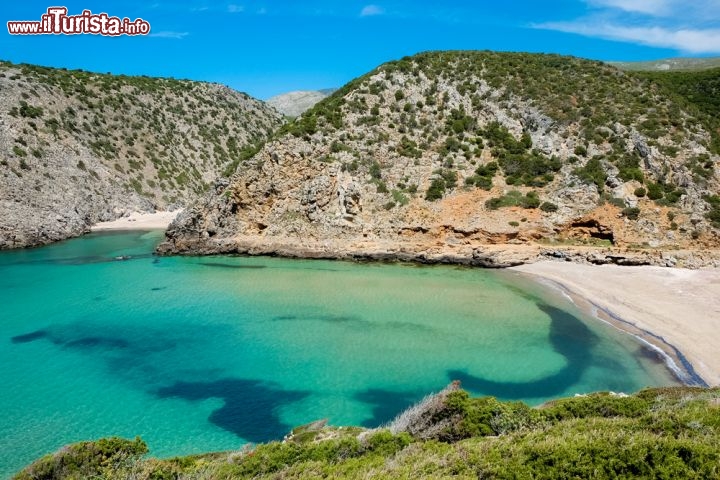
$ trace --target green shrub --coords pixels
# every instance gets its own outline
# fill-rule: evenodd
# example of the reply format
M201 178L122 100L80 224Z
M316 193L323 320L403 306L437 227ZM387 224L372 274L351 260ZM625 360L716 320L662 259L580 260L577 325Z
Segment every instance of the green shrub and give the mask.
M556 204L549 202L546 201L541 204L539 208L544 212L550 213L555 212L558 210L558 206Z
M661 185L657 183L651 183L647 185L647 197L652 200L658 200L664 198L664 192Z
M430 187L426 191L425 199L429 201L434 201L442 198L446 190L446 184L444 178L436 178L432 180Z
M382 430L370 436L367 440L368 450L386 457L389 457L394 455L410 444L413 440L411 436L405 432L398 435L394 435L390 432L386 430Z
M505 207L519 206L524 208L531 209L538 208L541 203L536 191L530 191L524 197L519 191L513 190L502 196L489 199L485 204L488 209L493 210Z
M556 421L561 420L596 417L627 417L634 418L645 414L650 405L648 400L634 396L621 396L604 393L597 393L591 395L555 400L548 403L541 409L541 413L544 418Z
M640 214L640 209L636 207L627 207L622 210L622 215L627 218L631 220L637 220Z
M441 175L445 183L446 188L449 189L455 188L457 186L457 182L458 176L456 171L448 168L443 168L436 172Z
M466 114L463 106L459 109L452 109L449 116L446 121L446 127L447 131L458 135L473 129L475 125L475 121L474 118Z
M405 206L409 203L409 199L405 194L398 190L394 190L392 191L393 201L402 206Z
M13 152L16 156L21 157L25 157L27 156L27 152L23 149L21 148L16 145L14 146L13 147Z
M489 190L493 187L493 182L492 180L499 168L498 162L489 162L488 164L479 166L475 171L475 175L466 178L465 183L468 185L474 185L485 190Z
M710 212L706 213L706 217L711 223L715 228L720 228L720 195L712 195L710 196L705 196L704 199L710 206Z
M17 480L44 480L82 478L98 478L105 473L110 476L106 478L113 478L112 471L128 461L137 460L148 452L147 445L138 437L131 441L115 437L97 440L93 442L82 442L70 445L53 454L47 455L24 469L13 478Z
M419 158L422 156L422 152L418 148L417 143L411 140L406 136L402 136L400 144L397 148L398 153L403 156L410 158Z
M587 163L582 167L574 170L574 172L584 183L591 184L595 184L599 192L603 192L605 183L607 180L607 174L599 158L597 157L593 157L587 161Z
M373 179L380 180L382 176L381 168L379 162L375 161L373 161L369 168L369 173Z
M639 187L634 190L634 195L639 198L645 197L647 193L647 191L646 189L642 187Z
M632 155L626 155L615 162L619 170L618 177L626 182L634 180L640 182L644 182L644 175L640 167L640 159L636 153Z
M29 105L26 101L22 100L20 102L20 107L18 111L21 116L28 118L37 118L43 116L43 109L40 107L36 107Z

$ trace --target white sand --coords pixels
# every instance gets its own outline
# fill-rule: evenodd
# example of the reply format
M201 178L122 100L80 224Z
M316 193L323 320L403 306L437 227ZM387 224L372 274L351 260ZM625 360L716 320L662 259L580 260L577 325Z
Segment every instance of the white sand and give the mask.
M679 350L692 365L697 373L710 385L720 385L720 269L696 270L642 266L644 267L598 266L545 261L513 268L514 270L531 274L550 280L560 285L570 293L584 298L596 306L629 323L660 337Z
M169 211L171 212L162 211L151 213L139 213L135 212L127 217L120 218L113 221L105 222L101 222L91 227L91 231L124 230L166 229L169 225L182 210Z

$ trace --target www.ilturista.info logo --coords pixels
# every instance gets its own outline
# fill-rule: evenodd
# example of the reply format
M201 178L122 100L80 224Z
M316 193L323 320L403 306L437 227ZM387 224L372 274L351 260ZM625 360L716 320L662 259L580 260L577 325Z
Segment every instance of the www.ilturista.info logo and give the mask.
M47 13L42 15L40 21L8 21L7 25L9 34L18 35L61 34L89 34L113 36L128 35L147 35L150 31L150 24L141 18L131 21L127 18L111 17L104 13L94 14L89 10L85 10L79 15L67 15L67 7L51 7L47 9Z

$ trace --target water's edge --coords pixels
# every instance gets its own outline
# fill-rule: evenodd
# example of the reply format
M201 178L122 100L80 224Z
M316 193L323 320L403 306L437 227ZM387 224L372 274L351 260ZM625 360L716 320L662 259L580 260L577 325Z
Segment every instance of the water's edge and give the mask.
M553 288L566 295L569 300L592 317L636 338L662 356L668 369L672 372L680 382L687 386L709 387L708 383L696 372L692 364L682 352L663 337L654 333L649 330L640 328L630 321L622 318L617 314L609 309L598 304L574 291L562 282L545 278L539 275L523 272L517 272L517 274Z

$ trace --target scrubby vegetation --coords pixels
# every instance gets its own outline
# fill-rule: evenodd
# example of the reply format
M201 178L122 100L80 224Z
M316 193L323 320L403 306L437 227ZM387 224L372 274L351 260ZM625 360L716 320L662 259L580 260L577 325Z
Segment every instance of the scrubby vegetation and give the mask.
M516 190L513 190L500 197L494 197L486 202L486 207L491 210L495 210L499 208L517 206L524 208L531 209L537 208L541 206L541 202L536 191L529 191L524 195L520 192ZM549 204L542 211L553 211Z
M79 158L72 162L87 168L78 167L78 176L87 180L79 183L92 193L106 188L97 172L106 168L111 174L113 186L140 194L156 205L164 205L193 199L207 188L217 176L232 174L240 162L252 156L282 122L279 115L243 94L218 85L182 80L92 73L80 70L70 70L0 62L0 82L6 92L20 92L21 99L6 112L23 135L11 149L17 157L26 157L29 149L34 159L42 159L44 151L55 151L57 142L76 145L73 154ZM53 174L45 162L39 162L37 170Z
M649 199L662 206L675 206L687 192L689 174L701 190L716 184L715 159L710 153L691 153L694 144L716 152L720 116L716 99L720 72L628 73L606 64L566 56L482 51L426 52L387 63L347 84L280 131L277 138L290 134L324 151L313 158L325 159L324 147L336 145L342 136L345 170L376 176L369 169L376 162L383 163L385 191L401 190L398 171L408 165L429 167L427 171L416 170L404 184L423 185L425 201L437 201L456 192L476 188L489 191L498 186L530 187L542 194L579 185L595 185L602 205L604 196L623 183L635 183L623 198L635 190L638 198ZM486 205L490 208L515 205L536 208L543 204L509 195L492 199ZM548 203L541 211L550 213L558 211L558 205ZM386 197L378 201L388 207L392 202ZM700 198L709 189L693 196ZM455 189L458 180L464 188ZM364 161L347 160L351 156Z
M690 104L698 117L707 127L712 136L711 150L716 154L720 154L720 68L698 71L652 72L633 72L635 76L650 80L661 87L682 105Z
M712 223L715 228L720 228L720 195L712 195L710 196L706 196L705 199L711 207L710 212L707 213L706 216Z
M294 430L285 442L275 442L237 451L162 460L140 458L147 449L140 440L130 441L111 439L73 445L41 459L19 473L15 478L53 480L77 478L119 479L314 478L485 478L507 479L528 478L544 479L571 478L717 478L720 474L720 389L660 388L644 390L634 395L599 393L552 401L538 408L531 408L520 402L502 402L492 398L472 398L454 385L436 395L428 397L384 428L368 431L357 428L335 428L314 424Z

